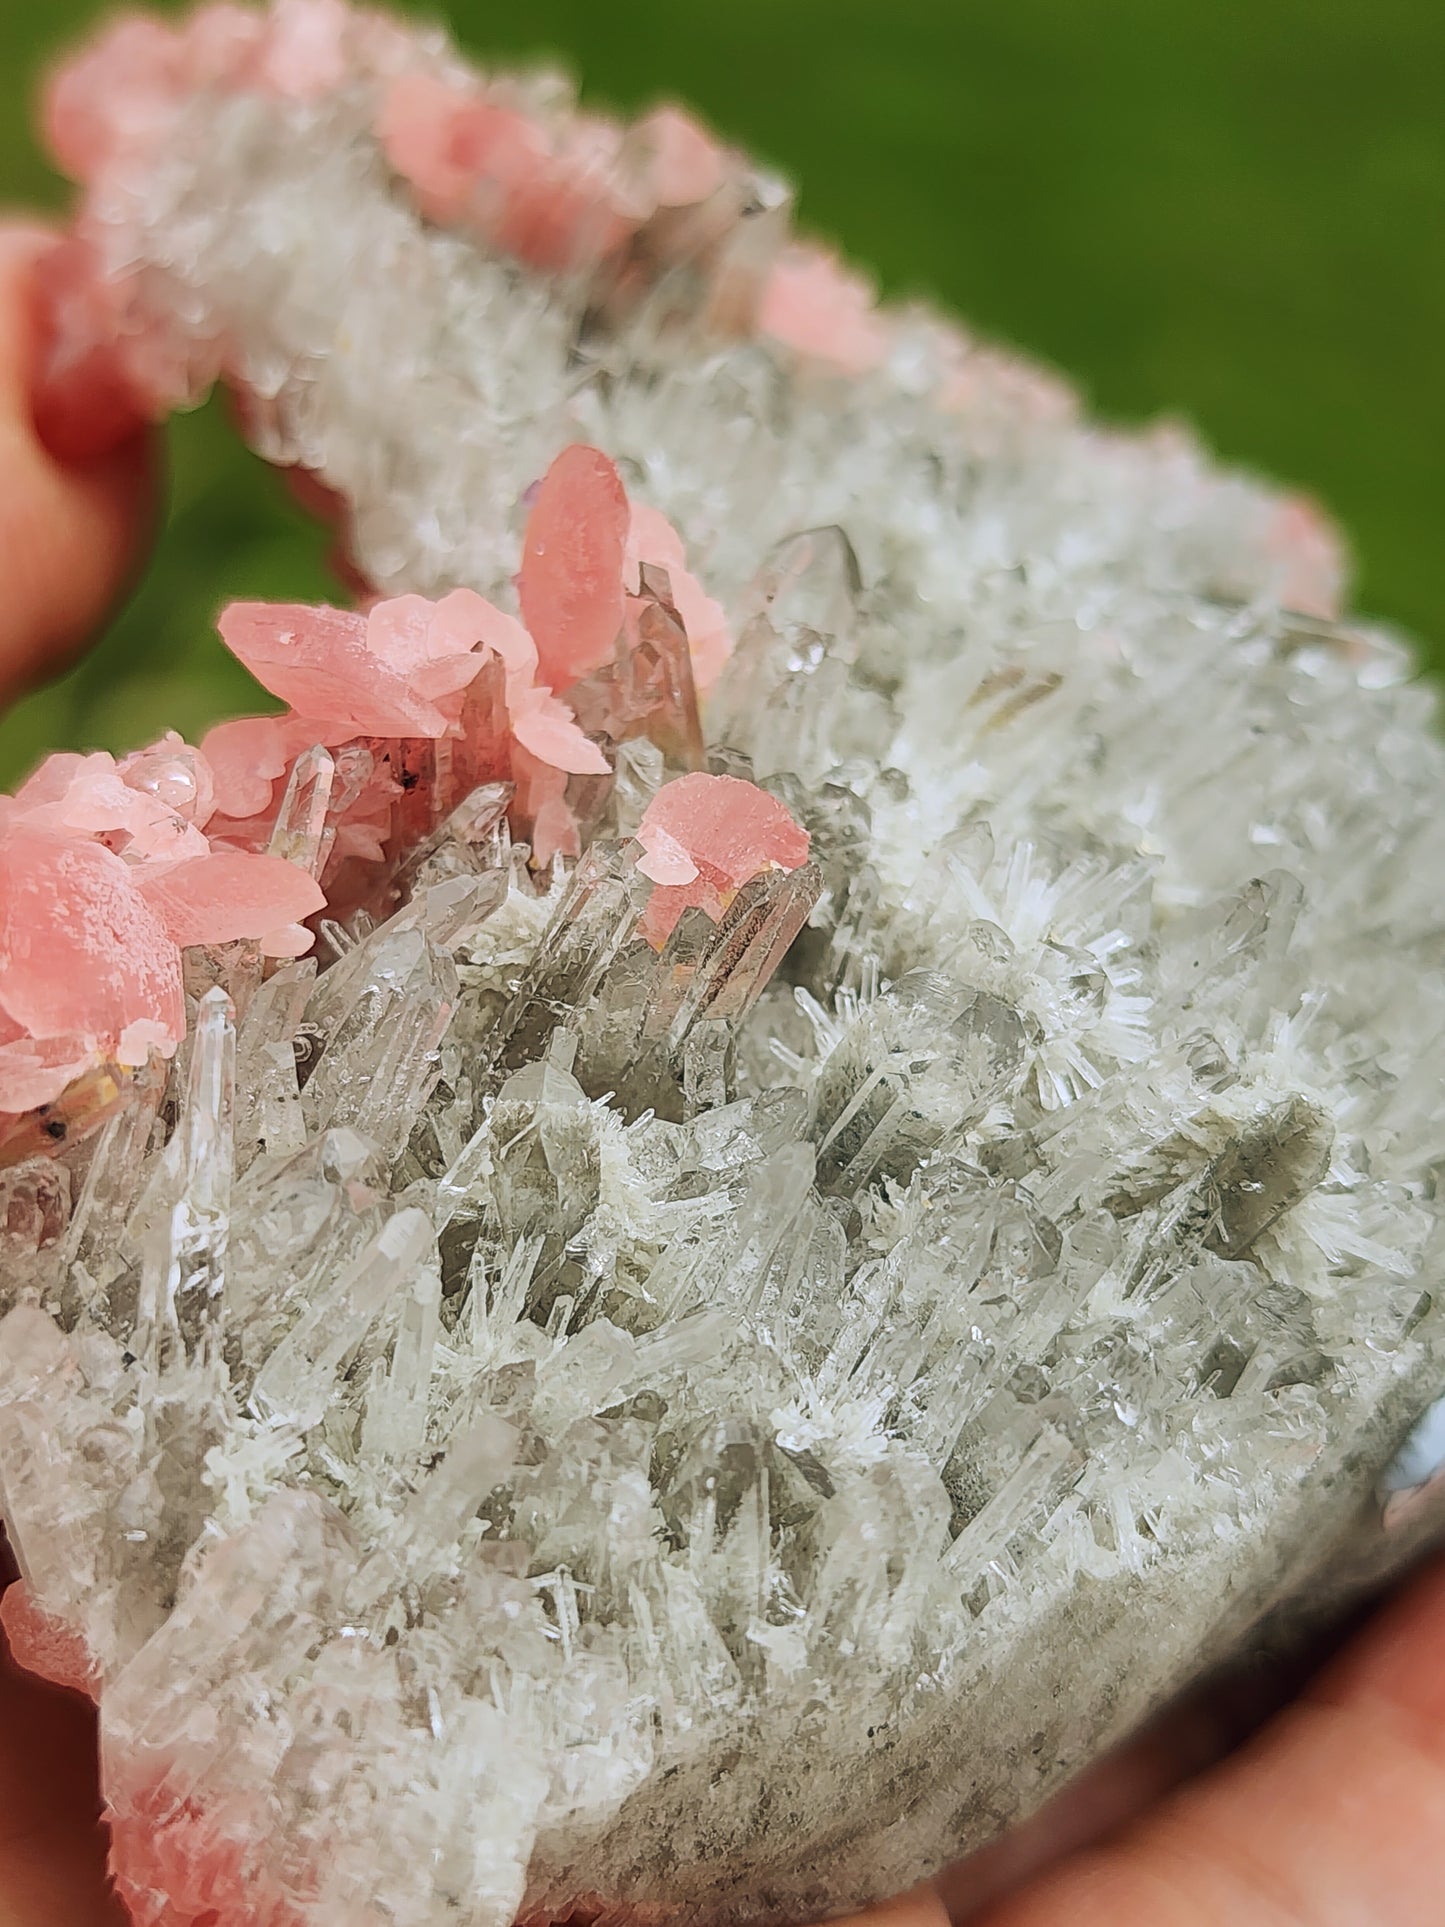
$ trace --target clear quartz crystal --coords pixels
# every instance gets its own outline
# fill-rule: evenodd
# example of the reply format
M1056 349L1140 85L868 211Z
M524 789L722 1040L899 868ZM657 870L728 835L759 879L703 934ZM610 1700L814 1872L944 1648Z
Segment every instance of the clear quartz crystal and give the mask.
M100 1131L0 1171L0 1499L34 1607L79 1635L97 1676L118 1878L140 1926L242 1905L270 1927L610 1919L785 1921L855 1908L984 1843L1246 1638L1285 1638L1405 1560L1445 1522L1440 1200L1445 979L1438 967L1445 772L1430 700L1390 637L1281 608L1267 531L1279 503L1165 432L1131 439L1031 406L1028 379L964 343L970 402L939 411L940 324L899 316L888 362L855 381L683 323L677 286L614 312L420 217L377 148L370 81L310 100L248 88L199 98L93 212L143 324L183 370L227 362L256 445L344 495L355 559L380 589L509 597L529 491L564 444L585 437L675 522L739 644L698 720L664 581L648 577L648 658L597 672L581 695L599 729L647 703L658 739L626 738L591 847L541 872L508 830L509 786L486 783L396 858L380 923L335 913L320 961L268 967L253 945L188 955L191 1036ZM697 762L773 790L810 830L812 857L656 934L634 835L664 779ZM272 850L313 869L325 861L329 801L373 772L369 750L303 755L280 804ZM732 241L741 275L778 207Z
M296 864L314 876L320 874L328 848L327 817L336 775L335 760L323 746L317 745L296 759L277 816L269 848L270 854Z

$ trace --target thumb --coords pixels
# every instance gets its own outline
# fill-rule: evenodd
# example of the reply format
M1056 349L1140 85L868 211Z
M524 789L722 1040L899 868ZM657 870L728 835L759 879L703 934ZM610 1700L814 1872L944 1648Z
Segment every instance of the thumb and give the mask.
M8 702L32 684L60 671L93 635L129 582L153 525L158 494L155 438L140 422L91 458L71 461L51 452L36 425L33 395L45 349L45 318L36 278L40 264L59 243L51 233L33 224L0 221L0 705Z

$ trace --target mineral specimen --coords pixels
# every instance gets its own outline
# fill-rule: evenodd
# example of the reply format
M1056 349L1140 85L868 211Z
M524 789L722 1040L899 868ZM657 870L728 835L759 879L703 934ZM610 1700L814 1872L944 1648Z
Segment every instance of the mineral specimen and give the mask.
M406 1927L561 1918L789 1921L860 1905L988 1839L1242 1639L1321 1610L1405 1560L1445 1517L1440 1214L1444 757L1400 646L1334 613L1342 566L1315 511L1209 467L1177 430L1128 437L1080 422L1065 390L924 312L875 310L865 285L789 232L787 192L669 108L629 129L574 111L557 81L476 76L438 39L326 0L125 21L56 78L47 116L56 153L87 187L72 239L52 263L47 432L80 448L137 404L158 414L226 381L254 445L341 504L363 612L238 607L227 640L289 709L126 758L54 758L0 813L0 1494L24 1573L3 1614L22 1656L97 1693L117 1877L139 1923Z

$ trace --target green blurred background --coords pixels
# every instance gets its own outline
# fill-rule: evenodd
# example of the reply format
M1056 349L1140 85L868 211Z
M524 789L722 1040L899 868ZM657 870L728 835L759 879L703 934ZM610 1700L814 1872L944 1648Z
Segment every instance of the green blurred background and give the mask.
M1070 372L1108 416L1131 421L1167 411L1189 415L1224 456L1313 489L1346 526L1358 559L1360 605L1415 630L1434 664L1445 666L1445 7L1440 0L782 0L531 0L523 7L457 0L446 10L459 37L486 59L559 58L582 75L592 98L624 108L675 94L802 182L804 221L837 238L893 292L926 292ZM131 746L169 723L190 733L251 703L249 686L211 634L215 608L229 595L326 596L324 542L232 438L214 406L172 429L173 501L160 553L134 601L86 665L0 723L0 787L53 745ZM43 61L105 10L93 0L0 0L0 201L64 205L29 133L32 88Z

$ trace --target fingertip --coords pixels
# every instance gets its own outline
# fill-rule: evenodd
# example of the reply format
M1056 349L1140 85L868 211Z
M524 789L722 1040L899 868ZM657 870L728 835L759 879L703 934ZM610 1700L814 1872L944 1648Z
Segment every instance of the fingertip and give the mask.
M30 370L27 383L32 418L40 441L59 462L73 466L89 463L132 441L154 419L153 403L139 391L125 345L124 298L119 284L106 273L94 248L79 236L52 237L20 270L28 278L30 310Z
M1359 1705L1416 1732L1445 1761L1445 1555L1435 1558L1400 1594L1380 1609L1363 1634L1332 1662L1306 1692L1305 1699L1326 1706Z
M1367 1919L1402 1927L1437 1927L1445 1887L1445 1562L1438 1562L1377 1614L1306 1691L1239 1751L1135 1820L1122 1831L1029 1883L984 1915L986 1927L1104 1927L1146 1920L1158 1927L1212 1927L1221 1920L1247 1927L1288 1918L1333 1927Z
M118 388L109 393L97 367L47 370L46 273L68 244L36 222L0 221L0 565L5 592L0 601L0 701L65 668L78 648L94 635L131 580L155 520L159 491L159 463L155 436Z
M828 1927L949 1927L949 1914L937 1891L931 1883L926 1883L901 1895L830 1923Z

